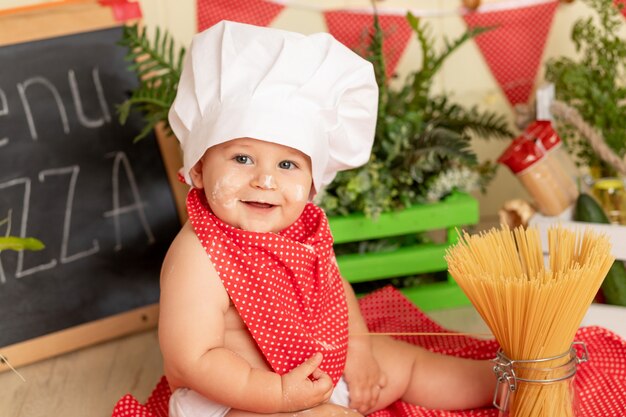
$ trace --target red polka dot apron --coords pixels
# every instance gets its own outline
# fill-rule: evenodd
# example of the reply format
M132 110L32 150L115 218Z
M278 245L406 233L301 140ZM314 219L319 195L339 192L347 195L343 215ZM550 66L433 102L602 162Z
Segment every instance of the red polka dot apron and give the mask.
M211 212L202 190L192 189L187 198L187 208L191 224L212 262L232 301L259 348L274 371L282 375L297 366L317 352L321 352L324 356L320 368L328 374L336 384L343 372L346 357L348 332L348 312L341 278L336 264L332 245L333 241L325 214L321 209L310 203L306 205L303 213L295 223L279 233L258 233L241 230L224 223Z

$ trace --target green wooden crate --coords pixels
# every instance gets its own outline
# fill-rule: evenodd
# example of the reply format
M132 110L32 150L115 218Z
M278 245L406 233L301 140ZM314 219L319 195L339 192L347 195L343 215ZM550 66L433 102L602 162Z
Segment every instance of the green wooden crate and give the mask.
M339 268L343 276L351 283L356 283L447 270L447 265L444 258L445 250L457 240L456 228L477 224L479 217L478 203L476 199L466 194L456 193L441 202L416 206L394 213L384 213L375 222L360 214L328 218L336 244L383 238L444 229L447 233L446 243L435 244L431 243L402 247L395 251L363 254L346 254L337 257ZM407 297L424 311L468 305L469 301L449 275L447 281L420 285L402 290Z

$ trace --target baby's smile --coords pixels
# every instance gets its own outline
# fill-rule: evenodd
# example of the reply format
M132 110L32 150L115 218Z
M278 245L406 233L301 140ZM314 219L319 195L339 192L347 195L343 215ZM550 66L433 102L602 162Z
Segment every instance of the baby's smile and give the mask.
M276 207L276 205L269 203L258 201L250 201L242 200L242 202L246 205L250 207L261 209L270 209Z

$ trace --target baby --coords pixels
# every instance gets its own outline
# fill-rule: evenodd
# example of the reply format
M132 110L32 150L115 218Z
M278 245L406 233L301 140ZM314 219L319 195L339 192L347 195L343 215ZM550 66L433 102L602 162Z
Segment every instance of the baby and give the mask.
M381 336L370 337L351 286L339 274L332 248L332 238L324 212L309 201L318 191L332 180L337 171L359 166L368 161L374 134L378 95L372 65L325 33L306 35L224 21L195 36L184 66L176 98L169 115L171 125L184 150L184 178L192 186L187 201L189 220L171 245L162 267L159 336L165 371L173 393L170 402L170 417L289 415L325 416L338 414L359 416L381 409L399 399L430 408L460 409L484 406L490 403L495 383L490 363L437 355L416 346Z

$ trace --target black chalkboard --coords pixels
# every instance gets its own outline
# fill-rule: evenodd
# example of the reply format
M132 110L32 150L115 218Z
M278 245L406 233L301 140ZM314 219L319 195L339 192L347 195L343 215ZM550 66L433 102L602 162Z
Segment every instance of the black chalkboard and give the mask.
M165 252L180 226L159 150L152 137L133 145L133 138L142 127L139 118L132 118L122 127L118 122L114 109L137 83L136 77L126 69L125 50L116 44L121 37L122 28L113 28L0 47L0 220L9 219L0 229L0 235L30 236L39 238L47 246L42 252L0 252L0 346L5 346L158 302L159 268Z

